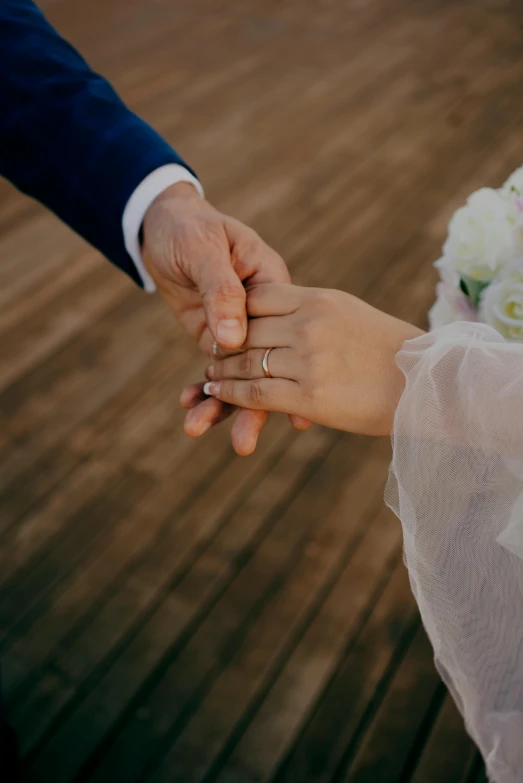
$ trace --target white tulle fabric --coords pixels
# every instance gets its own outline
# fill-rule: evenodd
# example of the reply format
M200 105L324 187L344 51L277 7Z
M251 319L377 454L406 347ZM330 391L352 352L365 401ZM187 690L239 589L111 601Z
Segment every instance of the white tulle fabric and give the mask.
M386 498L403 525L405 560L424 624L434 648L436 665L464 717L467 728L485 759L490 779L496 783L521 783L523 779L523 345L506 342L495 330L483 324L455 323L405 344L396 361L406 376L406 388L398 407L393 436L393 456Z

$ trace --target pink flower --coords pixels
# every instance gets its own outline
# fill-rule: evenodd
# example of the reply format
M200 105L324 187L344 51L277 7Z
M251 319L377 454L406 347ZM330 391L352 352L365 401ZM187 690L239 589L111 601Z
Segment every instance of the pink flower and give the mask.
M475 322L477 319L477 313L475 309L468 299L460 296L456 296L456 307L462 318L462 320Z
M459 289L445 282L440 282L437 286L437 297L435 302L429 313L429 323L431 329L435 329L440 328L451 323L466 321L473 322L477 321L477 311Z

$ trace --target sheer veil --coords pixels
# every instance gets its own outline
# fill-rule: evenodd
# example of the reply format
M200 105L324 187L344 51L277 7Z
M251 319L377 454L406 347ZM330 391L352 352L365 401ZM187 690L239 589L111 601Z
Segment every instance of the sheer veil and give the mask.
M386 499L403 525L405 560L424 624L434 649L436 665L464 717L468 730L480 749L494 783L520 783L523 779L523 345L507 342L492 327L475 323L456 323L406 343L396 359L406 378L406 387L397 411L393 436L393 455Z

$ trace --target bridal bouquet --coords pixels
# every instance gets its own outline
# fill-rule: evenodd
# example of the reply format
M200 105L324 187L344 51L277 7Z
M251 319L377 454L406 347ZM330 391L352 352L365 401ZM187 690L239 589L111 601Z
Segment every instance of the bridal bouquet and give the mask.
M500 189L483 188L472 194L465 205L456 211L450 222L442 257L435 264L440 276L436 301L429 313L429 322L432 330L457 321L477 321L491 325L510 341L523 342L523 167L514 172Z

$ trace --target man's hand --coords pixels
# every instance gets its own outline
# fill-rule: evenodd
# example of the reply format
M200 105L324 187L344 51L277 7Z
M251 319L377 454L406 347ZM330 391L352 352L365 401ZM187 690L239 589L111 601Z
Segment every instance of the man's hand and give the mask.
M246 298L244 285L260 282L288 282L290 278L285 264L279 255L262 241L255 231L236 220L221 213L201 197L190 183L179 183L164 191L152 204L145 216L143 254L146 267L178 319L210 356L214 340L227 351L235 351L241 348L247 334Z
M214 341L227 352L239 351L246 338L247 326L245 285L267 282L288 282L290 278L285 262L253 230L234 219L219 212L200 196L191 184L179 183L167 189L153 203L144 218L143 258L149 273L179 321L199 343L204 352L211 356ZM230 415L234 408L203 396L201 385L186 390L182 396L182 404L189 409L185 425L185 432L194 437L201 435L213 425ZM233 444L238 453L247 454L254 450L257 438L268 416L264 411L242 410L239 414L233 428ZM303 422L296 421L297 425L303 427Z

